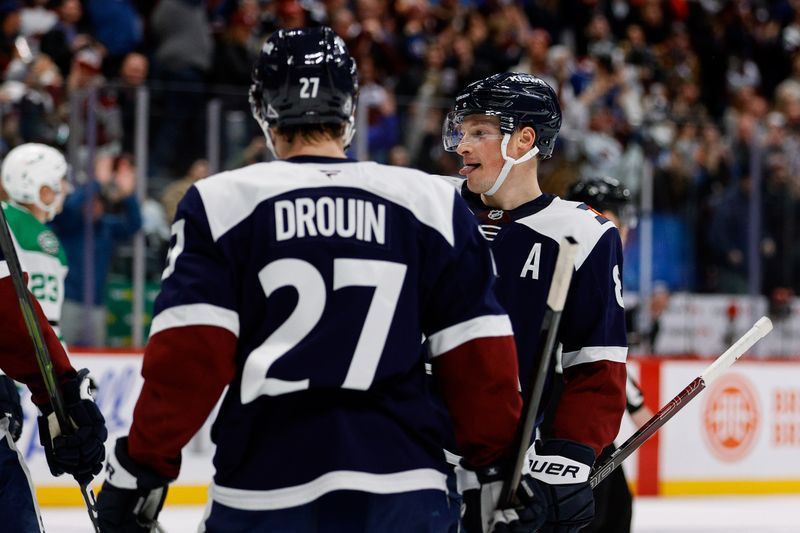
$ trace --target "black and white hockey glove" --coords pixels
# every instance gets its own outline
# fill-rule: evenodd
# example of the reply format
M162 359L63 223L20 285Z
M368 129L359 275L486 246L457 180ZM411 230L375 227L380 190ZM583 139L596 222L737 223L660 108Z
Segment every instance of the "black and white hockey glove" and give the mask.
M594 461L594 452L591 448L573 441L553 439L543 443L538 442L528 451L528 463L516 494L520 504L515 508L518 518L502 513L497 514L493 531L497 533L528 533L536 531L543 533L575 533L594 519L594 504L593 493L588 481L591 467Z
M88 483L100 472L105 455L105 442L107 435L104 417L95 403L93 396L96 389L87 369L83 369L78 372L76 377L64 383L62 389L65 407L69 418L73 425L73 433L63 436L51 406L39 406L42 414L38 419L40 441L45 450L46 459L51 472L55 477L65 473L71 474L81 484Z
M507 469L496 466L492 466L477 470L466 469L460 466L456 470L458 491L462 494L462 517L461 522L463 529L466 533L489 533L493 531L500 531L495 526L500 525L514 524L517 528L509 531L536 531L544 522L546 511L543 499L531 500L529 507L518 507L506 509L497 509L504 482L508 475Z
M7 424L7 431L15 442L20 438L23 427L23 415L20 397L16 384L12 379L5 375L0 375L0 420L5 419Z
M107 476L97 499L98 520L101 531L119 533L148 533L156 529L157 518L163 506L169 483L172 479L162 476L135 462L128 454L128 437L123 437L117 440L114 452L110 457L106 468Z

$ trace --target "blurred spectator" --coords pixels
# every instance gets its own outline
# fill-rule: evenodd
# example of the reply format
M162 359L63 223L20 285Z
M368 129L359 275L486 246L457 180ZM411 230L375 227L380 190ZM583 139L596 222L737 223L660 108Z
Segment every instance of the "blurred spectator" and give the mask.
M65 200L63 212L53 220L52 227L62 242L70 265L70 270L65 281L65 299L62 314L62 333L67 344L83 346L104 346L106 330L105 289L109 265L116 245L131 238L141 228L142 222L139 204L135 196L136 184L136 171L131 156L114 157L103 155L96 160L96 180L80 186ZM91 217L93 234L93 250L87 252L92 261L91 268L93 279L86 281L85 274L87 251L85 247L85 216ZM90 302L83 301L87 291L94 295ZM85 286L86 282L92 284L89 292Z
M395 166L409 167L411 162L407 149L401 145L395 145L389 152L387 164Z
M721 197L715 206L710 229L710 242L717 256L718 278L716 290L723 293L740 294L748 293L748 277L750 270L748 254L748 230L750 219L749 201L752 190L752 179L748 168L740 177ZM757 254L759 258L771 258L776 252L775 241L763 230L759 240L759 249ZM767 230L762 223L762 229Z
M96 125L96 135L95 139L99 150L119 154L122 138L122 125L120 113L114 92L106 89L106 79L101 75L103 58L99 49L93 46L88 46L76 51L66 82L67 92L81 99L81 122L77 130L70 131L70 135L76 136L82 142L86 142L85 128L89 127L88 122L89 118L90 92L94 93L96 103L93 114Z
M208 162L203 159L198 159L192 163L184 177L168 185L164 190L161 197L161 203L164 210L166 221L171 225L174 219L178 204L188 190L195 182L208 176L209 172ZM263 146L263 138L261 143Z
M20 29L20 15L21 5L18 0L0 0L0 72L5 72L14 57L16 53L16 40L19 35Z
M320 14L313 14L304 7L304 3L299 0L276 0L267 3L266 10L262 19L262 33L268 34L278 29L288 29L312 26L318 25L320 21Z
M62 92L64 84L61 74L54 62L46 55L39 55L32 62L25 80L25 91L19 103L19 134L22 142L36 142L48 144L65 145L68 132L66 124L59 120L57 110L61 103Z
M368 147L371 158L379 162L386 162L389 151L399 141L399 122L394 95L378 82L374 63L371 57L367 56L359 64L359 109L367 112L368 130Z
M69 75L73 54L79 49L89 45L92 41L89 31L89 26L83 19L83 8L80 0L60 0L57 5L56 11L58 15L58 21L50 30L41 37L40 46L41 51L50 56L59 68L64 77Z
M251 73L253 62L257 56L258 48L251 46L251 38L258 23L258 12L256 0L242 0L231 16L226 26L215 45L213 65L211 73L211 81L216 84L227 85L249 86L251 82ZM238 94L236 100L241 101L244 100Z
M160 120L155 126L151 163L155 174L162 173L172 175L202 155L205 142L204 128L206 77L212 64L213 44L204 0L161 0L152 13L150 23L155 45L152 77L155 83L154 106Z
M57 14L47 8L51 0L28 0L27 6L23 8L21 12L20 31L23 36L28 37L38 37L46 33L58 22L58 18Z
M113 76L118 70L125 56L129 53L137 49L143 38L142 21L131 0L83 0L87 15L92 27L92 34L105 48L107 52L104 74L109 77Z
M112 84L107 91L113 94L119 109L122 126L122 152L132 153L134 149L136 120L137 90L146 85L149 69L149 60L142 54L134 52L126 54L116 78L112 80Z

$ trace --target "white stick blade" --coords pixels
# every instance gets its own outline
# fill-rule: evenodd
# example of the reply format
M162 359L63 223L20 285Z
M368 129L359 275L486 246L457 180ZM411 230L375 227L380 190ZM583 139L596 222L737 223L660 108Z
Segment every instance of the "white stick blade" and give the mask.
M729 367L737 360L759 340L765 336L772 330L773 326L771 321L768 317L763 316L754 324L755 325L721 355L705 370L701 376L707 386L716 379L725 370Z

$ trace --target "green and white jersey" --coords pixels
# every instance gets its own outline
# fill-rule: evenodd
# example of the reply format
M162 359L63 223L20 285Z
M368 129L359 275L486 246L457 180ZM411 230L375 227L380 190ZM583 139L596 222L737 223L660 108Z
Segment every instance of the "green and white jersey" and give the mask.
M64 294L64 281L68 270L66 256L62 246L54 232L23 207L3 202L2 206L9 225L14 243L23 271L29 273L28 287L41 306L46 317L58 332L57 326L60 320Z

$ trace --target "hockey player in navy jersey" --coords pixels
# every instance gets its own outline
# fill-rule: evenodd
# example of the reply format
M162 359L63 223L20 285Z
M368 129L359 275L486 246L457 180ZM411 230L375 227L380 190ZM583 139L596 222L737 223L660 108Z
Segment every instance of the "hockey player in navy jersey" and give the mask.
M28 470L14 442L21 434L23 422L19 393L13 380L23 383L31 390L33 402L43 414L38 418L40 438L51 473L56 476L69 472L81 483L88 483L100 471L105 455L104 442L107 436L104 418L90 395L90 380L87 370L76 371L72 366L52 324L56 324L60 311L61 295L58 288L63 287L63 254L58 241L45 224L59 211L67 165L61 153L49 146L31 143L16 147L7 154L0 169L0 179L10 202L0 205L5 215L0 224L8 223L14 254L26 278L31 278L33 312L42 332L64 400L68 415L77 430L70 436L61 435L50 404L49 395L36 358L34 344L28 331L10 273L9 262L0 248L0 370L7 375L0 375L0 514L3 531L18 533L40 533L43 528Z
M569 202L541 192L537 175L539 162L551 156L561 124L561 110L554 90L542 80L528 74L503 73L472 83L457 96L454 110L447 115L443 128L444 149L457 152L464 160L460 173L465 179L457 184L491 246L498 276L495 292L511 319L518 352L523 399L528 399L533 369L538 367L539 336L547 295L561 237L572 236L579 244L572 283L561 319L559 338L563 350L564 392L556 411L552 438L535 444L528 453L532 464L557 463L562 467L532 472L535 482L525 479L517 493L523 503L540 502L539 517L528 517L528 523L544 523L540 531L572 532L592 521L593 499L587 476L598 453L616 437L625 407L625 364L627 349L621 282L622 248L616 226L578 202ZM513 517L494 531L521 531L527 527L524 520ZM467 528L478 511L465 493ZM562 473L577 466L579 474L567 480ZM547 405L547 388L542 405Z
M275 32L264 44L254 75L250 104L278 161L253 165L207 178L193 185L180 203L172 229L173 239L143 363L144 382L129 435L117 442L98 501L100 526L111 533L149 531L164 501L167 485L180 473L181 451L224 394L212 431L215 473L201 532L306 532L443 533L450 528L443 443L447 435L433 406L442 397L453 421L458 447L468 466L478 469L503 462L508 457L521 409L516 357L510 321L494 296L490 253L466 205L451 186L421 172L348 159L344 153L352 135L357 91L355 64L340 38L326 27ZM424 364L431 362L435 388L430 388ZM429 354L420 353L422 334L428 338Z

